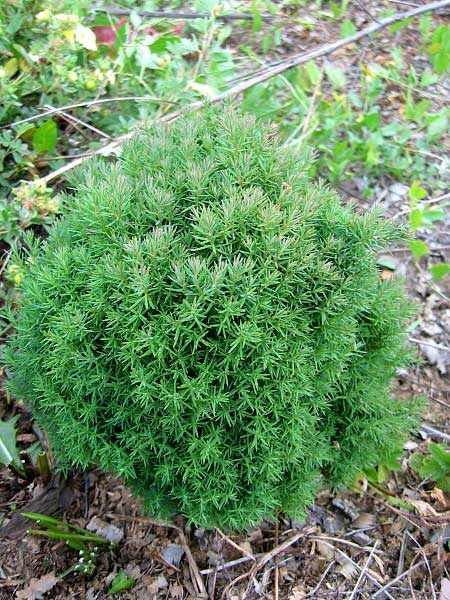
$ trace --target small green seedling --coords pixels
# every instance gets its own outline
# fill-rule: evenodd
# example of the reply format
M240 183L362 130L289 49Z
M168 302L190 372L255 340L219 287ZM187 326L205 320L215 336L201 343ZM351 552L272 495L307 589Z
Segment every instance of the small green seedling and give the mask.
M89 531L77 525L55 519L46 515L35 513L23 512L21 515L35 522L41 528L27 530L27 533L45 537L49 539L64 540L69 548L78 551L79 555L78 561L65 572L63 576L70 572L75 571L85 574L90 575L95 571L96 564L95 562L99 552L102 550L108 550L114 546L108 540Z
M430 453L429 455L424 455L418 452L414 453L409 460L409 464L412 469L418 473L421 477L426 478L436 483L436 487L440 488L443 492L450 492L450 448L445 444L430 443L428 448Z
M123 569L118 572L118 573L113 580L110 587L108 591L109 594L114 594L121 591L128 589L134 584L135 580L134 576L129 577Z

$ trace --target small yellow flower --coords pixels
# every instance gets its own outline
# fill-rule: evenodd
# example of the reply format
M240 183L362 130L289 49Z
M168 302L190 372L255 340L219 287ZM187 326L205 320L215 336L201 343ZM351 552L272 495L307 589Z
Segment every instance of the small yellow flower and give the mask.
M76 72L75 71L71 71L67 73L67 79L70 81L74 82L78 80L78 76Z
M91 90L92 90L96 89L98 84L96 83L98 82L93 79L87 79L84 85L86 89Z
M36 14L35 19L36 21L41 22L48 22L50 19L50 15L51 17L50 11L47 9L44 10Z
M21 284L24 278L24 274L21 265L15 264L11 264L13 265L9 265L7 269L6 274L7 279L17 285Z
M75 41L75 37L74 33L72 29L69 29L63 32L63 36L71 43L72 43Z
M54 197L55 198L50 198L46 203L46 208L49 213L56 213L58 212L60 208L60 204L58 198Z

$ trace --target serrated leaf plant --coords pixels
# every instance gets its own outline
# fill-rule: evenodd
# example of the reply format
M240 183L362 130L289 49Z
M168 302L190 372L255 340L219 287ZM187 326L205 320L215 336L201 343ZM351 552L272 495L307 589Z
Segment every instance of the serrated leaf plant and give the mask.
M410 359L405 347L405 323L411 312L400 283L380 278L376 263L377 250L403 238L405 233L372 213L359 214L354 206L343 206L333 189L309 179L310 156L282 147L273 129L227 105L187 114L174 123L153 125L135 135L115 162L90 160L74 182L76 192L40 249L22 260L27 272L20 286L20 306L7 355L11 392L29 402L40 424L46 428L60 468L98 466L122 477L143 498L147 511L164 519L179 511L195 524L241 529L280 511L300 517L321 485L337 486L352 480L361 469L376 464L395 449L415 423L417 405L392 398L390 384L396 369Z

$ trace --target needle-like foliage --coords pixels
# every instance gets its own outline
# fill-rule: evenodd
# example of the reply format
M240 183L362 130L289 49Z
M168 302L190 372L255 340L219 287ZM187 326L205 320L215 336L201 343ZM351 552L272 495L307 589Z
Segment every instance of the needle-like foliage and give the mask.
M413 425L416 407L391 397L390 382L397 367L405 363L405 322L410 309L397 282L380 280L375 253L386 244L402 239L403 233L379 217L342 206L334 190L307 178L309 158L281 148L273 130L229 107L184 116L175 123L155 125L135 135L115 163L92 159L78 176L76 197L68 202L65 217L53 227L47 240L27 259L28 272L21 287L20 308L7 359L13 392L30 403L40 424L46 428L57 460L62 467L97 465L122 477L143 497L148 511L163 518L180 511L196 524L240 529L282 510L298 517L312 501L317 489L324 481L333 486L351 480L360 469L377 463L399 443Z

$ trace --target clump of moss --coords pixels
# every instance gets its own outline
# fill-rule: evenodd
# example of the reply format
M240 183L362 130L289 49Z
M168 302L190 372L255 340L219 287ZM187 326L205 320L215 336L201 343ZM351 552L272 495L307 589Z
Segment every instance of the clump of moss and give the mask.
M149 512L164 517L179 511L196 524L240 529L282 510L298 517L312 501L319 484L340 485L391 452L414 424L415 406L392 398L389 385L397 367L405 363L405 323L410 311L398 282L379 279L375 253L386 244L400 240L404 233L373 214L359 215L352 206L343 206L333 190L308 178L309 157L284 150L271 129L229 107L184 116L174 123L156 125L135 135L114 163L91 160L78 176L75 198L67 203L64 217L53 227L47 240L27 261L27 274L23 280L15 334L8 352L11 390L31 404L37 419L46 428L58 462L62 468L98 466L122 477L143 497Z

